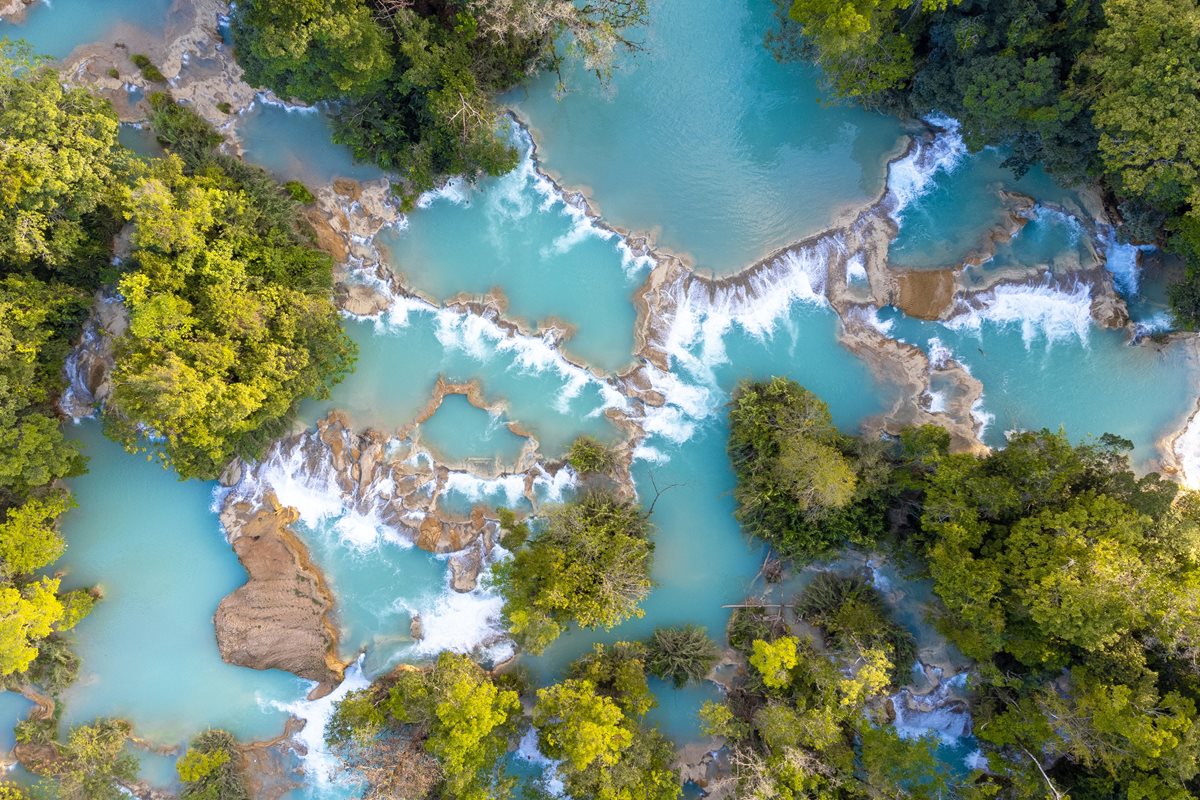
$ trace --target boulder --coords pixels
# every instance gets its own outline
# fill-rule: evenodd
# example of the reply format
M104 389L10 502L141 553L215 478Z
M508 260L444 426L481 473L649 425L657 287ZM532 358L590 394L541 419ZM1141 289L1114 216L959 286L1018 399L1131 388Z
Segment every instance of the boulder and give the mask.
M218 647L225 662L257 669L282 669L319 684L314 696L326 694L342 681L344 666L336 655L338 635L329 618L334 599L323 577L309 557L307 549L288 526L298 517L293 509L280 507L272 494L267 496L262 507L242 501L235 502L222 511L222 520L234 550L248 574L248 581L220 602L214 618Z

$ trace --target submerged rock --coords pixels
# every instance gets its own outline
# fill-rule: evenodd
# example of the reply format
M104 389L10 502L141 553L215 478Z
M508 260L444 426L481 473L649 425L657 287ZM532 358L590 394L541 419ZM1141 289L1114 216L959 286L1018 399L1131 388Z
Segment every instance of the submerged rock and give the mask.
M273 495L267 494L261 507L243 501L224 507L221 520L237 555L249 575L248 582L221 601L214 617L217 642L225 662L257 669L282 669L319 684L312 696L324 696L343 679L344 665L336 656L338 636L329 616L334 601L324 578L309 558L307 549L288 526L298 518L293 509L279 507Z

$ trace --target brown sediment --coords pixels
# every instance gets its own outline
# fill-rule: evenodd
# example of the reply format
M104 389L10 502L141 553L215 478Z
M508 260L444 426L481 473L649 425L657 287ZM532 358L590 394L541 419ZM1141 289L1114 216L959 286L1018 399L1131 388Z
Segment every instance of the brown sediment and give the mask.
M257 669L281 669L317 683L310 697L319 697L331 692L342 679L345 665L337 655L338 633L330 618L335 601L323 575L311 560L306 547L289 527L299 517L293 509L281 507L269 491L258 506L248 502L227 503L221 510L221 520L231 544L249 577L246 583L221 600L214 617L217 643L224 661Z
M955 270L943 269L941 270L910 270L897 274L896 279L897 293L894 304L907 315L918 319L935 320L943 316L952 306L957 287Z

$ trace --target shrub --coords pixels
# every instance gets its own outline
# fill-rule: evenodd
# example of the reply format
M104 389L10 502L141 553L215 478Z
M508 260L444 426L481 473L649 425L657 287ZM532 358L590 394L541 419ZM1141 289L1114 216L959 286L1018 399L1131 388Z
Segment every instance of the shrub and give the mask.
M132 62L147 80L156 83L166 83L167 79L155 64L144 54L136 53L129 56Z
M216 105L216 108L223 113L228 115L232 113L232 105L227 101L222 101Z
M916 656L916 645L912 634L891 620L887 606L879 592L862 577L855 575L842 575L825 572L818 575L796 598L796 613L811 623L822 628L831 647L840 651L849 651L882 648L889 654L895 676L906 674L911 668Z
M180 779L184 785L179 797L192 800L249 800L244 762L236 738L226 730L213 729L198 735L176 765Z
M576 439L572 445L567 457L568 463L578 472L582 474L598 474L607 472L616 466L616 459L615 454L601 443L592 437L584 435Z
M702 626L691 624L677 627L661 627L656 629L646 644L647 652L646 666L650 673L664 680L670 680L677 689L692 680L699 681L703 679L719 658L719 650L715 642L710 639Z
M285 191L298 203L305 205L315 202L316 198L314 194L301 182L297 180L290 180L283 184Z
M652 586L650 571L654 546L650 538L653 526L639 507L610 492L592 492L572 502L551 508L547 513L545 526L530 543L496 568L496 581L505 599L504 614L511 632L528 651L539 654L573 622L584 628L611 628L629 618L643 616L640 603Z
M117 79L120 77L120 71L115 67L110 67L107 71L107 73L110 78Z
M750 654L754 640L772 641L783 633L783 626L780 620L769 616L764 605L751 605L733 609L727 628L727 635L730 646L746 655Z

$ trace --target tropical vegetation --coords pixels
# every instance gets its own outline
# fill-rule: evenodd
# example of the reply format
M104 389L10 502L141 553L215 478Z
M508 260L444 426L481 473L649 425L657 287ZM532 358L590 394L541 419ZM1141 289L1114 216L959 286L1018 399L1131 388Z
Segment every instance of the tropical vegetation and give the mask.
M1188 275L1171 290L1177 321L1191 328L1200 327L1200 144L1194 134L1200 114L1200 55L1195 47L1200 8L1193 0L778 0L781 26L770 39L780 56L809 58L821 66L834 94L909 115L945 114L959 120L968 146L1004 145L1009 151L1008 163L1019 175L1039 163L1064 182L1100 181L1128 238L1164 245L1188 261Z
M332 103L336 141L349 145L359 159L371 161L401 177L401 191L408 202L449 175L503 174L516 165L517 151L504 131L495 97L544 69L558 70L568 52L581 58L586 68L603 78L611 71L615 52L638 47L626 31L646 20L646 0L601 0L580 4L551 0L424 0L415 3L396 0L248 0L238 4L231 23L236 51L250 84L268 87L284 99Z

